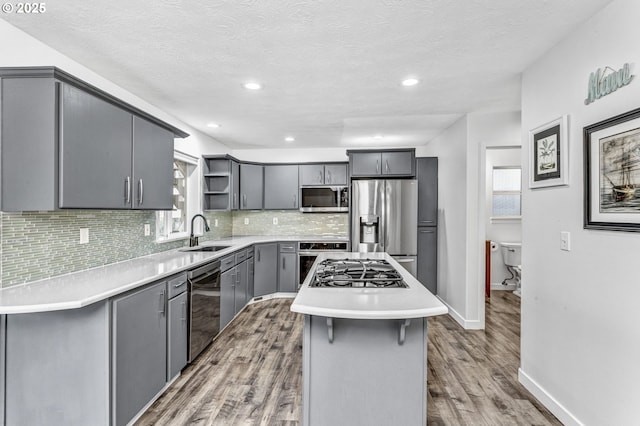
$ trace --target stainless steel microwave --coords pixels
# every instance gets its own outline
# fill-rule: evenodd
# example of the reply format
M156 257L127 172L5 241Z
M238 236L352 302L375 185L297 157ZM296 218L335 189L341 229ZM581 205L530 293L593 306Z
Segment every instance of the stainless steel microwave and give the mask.
M300 203L300 212L349 212L349 190L348 186L310 186L301 188Z

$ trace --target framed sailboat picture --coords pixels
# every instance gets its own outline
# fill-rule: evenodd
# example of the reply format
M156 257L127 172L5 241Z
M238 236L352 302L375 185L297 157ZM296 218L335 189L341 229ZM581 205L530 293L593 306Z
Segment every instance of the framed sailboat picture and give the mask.
M594 124L584 128L584 162L585 166L584 181L584 228L640 232L640 108Z
M530 150L531 166L529 176L529 188L535 188L568 185L568 129L567 125L568 117L565 115L559 118L530 131L529 135L530 143Z

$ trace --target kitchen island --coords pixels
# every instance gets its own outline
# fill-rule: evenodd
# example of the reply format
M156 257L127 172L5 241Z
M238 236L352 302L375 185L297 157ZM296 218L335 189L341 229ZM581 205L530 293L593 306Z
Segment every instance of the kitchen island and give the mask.
M426 425L427 381L427 317L449 312L445 305L386 253L325 253L318 257L313 269L303 284L291 307L292 311L304 314L303 355L303 424L311 426L340 424L361 425L387 425L391 424ZM382 259L401 273L406 288L330 287L312 287L311 282L316 269L324 259Z

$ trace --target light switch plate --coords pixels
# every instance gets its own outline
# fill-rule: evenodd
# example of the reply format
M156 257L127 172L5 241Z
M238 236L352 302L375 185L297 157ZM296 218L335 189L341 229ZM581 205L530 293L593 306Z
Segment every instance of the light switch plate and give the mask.
M249 223L249 218L244 218L244 225L248 225Z
M564 251L570 251L570 232L564 231L562 231L561 234L560 248Z
M272 223L274 224L272 225L278 225L278 219L277 217L273 217Z
M89 241L89 229L87 228L80 228L80 239L79 243L82 244L87 244Z
M216 217L214 220L214 227L218 227L218 220Z
M144 224L144 236L150 236L150 224Z

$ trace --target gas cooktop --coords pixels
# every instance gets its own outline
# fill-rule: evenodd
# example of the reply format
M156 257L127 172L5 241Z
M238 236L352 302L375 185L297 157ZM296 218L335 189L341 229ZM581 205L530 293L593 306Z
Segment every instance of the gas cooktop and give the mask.
M404 282L400 273L384 259L326 259L317 266L315 274L310 284L310 287L346 287L355 288L407 288L408 286Z

